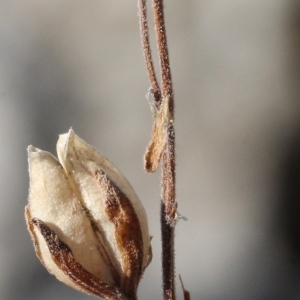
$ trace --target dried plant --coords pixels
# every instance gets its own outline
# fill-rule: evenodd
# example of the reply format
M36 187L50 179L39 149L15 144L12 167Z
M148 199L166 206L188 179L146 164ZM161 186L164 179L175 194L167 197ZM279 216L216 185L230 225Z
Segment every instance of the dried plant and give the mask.
M151 260L151 249L147 218L144 208L131 186L123 175L100 153L88 145L71 130L66 134L61 135L57 144L58 161L52 154L29 145L28 151L30 183L29 204L26 208L26 219L30 233L34 243L37 256L47 269L60 280L66 284L80 291L107 299L136 299L137 288L143 272Z
M177 203L175 199L175 144L174 115L174 96L170 66L165 24L163 0L152 0L152 5L154 17L154 22L160 69L161 81L161 88L158 82L154 67L149 40L146 0L139 0L139 8L140 26L143 50L146 67L151 87L149 90L149 100L154 99L150 103L153 114L154 122L151 139L146 151L145 158L145 169L149 172L154 172L158 168L160 161L162 169L161 182L162 191L161 194L161 220L162 254L163 288L163 295L165 300L176 300L175 292L174 257L174 234L175 226L179 217L177 211ZM184 287L181 277L180 278L185 300L190 300L190 294Z
M162 246L163 293L164 300L175 300L174 268L174 229L177 218L177 204L175 200L175 142L174 119L174 105L172 81L170 67L165 26L163 6L163 1L153 0L153 10L154 14L156 38L161 74L161 89L159 86L156 75L154 70L149 41L149 37L147 21L147 9L145 0L139 0L140 24L144 55L154 101L153 109L154 115L154 123L151 140L145 155L145 167L147 171L152 172L156 170L161 159L162 169L161 184L162 188L161 197L161 224Z
M71 130L66 134L61 135L57 144L58 159L51 154L31 146L28 149L30 183L29 200L25 215L29 231L32 238L37 256L45 267L60 280L77 290L109 300L137 300L137 288L142 276L152 257L147 217L144 209L134 190L120 171L101 154L83 141ZM153 114L154 122L151 139L145 154L145 169L149 172L155 172L161 163L162 170L161 183L162 188L161 199L162 268L163 272L163 295L165 300L175 300L174 249L174 231L178 218L175 196L175 142L174 119L174 99L164 18L163 0L153 0L154 21L161 74L161 88L154 70L149 41L146 4L146 0L139 0L139 11L141 34L145 61L151 87L148 94ZM184 287L180 277L185 300L191 299L189 293Z

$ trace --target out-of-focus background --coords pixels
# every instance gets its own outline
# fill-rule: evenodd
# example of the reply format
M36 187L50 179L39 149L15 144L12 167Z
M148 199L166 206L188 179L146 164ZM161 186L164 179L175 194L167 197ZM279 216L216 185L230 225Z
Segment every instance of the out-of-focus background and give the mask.
M295 0L203 0L177 1L165 0L166 18L176 100L177 164L177 199L180 213L187 217L189 221L180 221L176 229L176 275L180 273L194 300L300 300L300 28L300 2ZM159 204L159 174L149 175L143 171L142 157L150 136L152 117L145 95L149 86L142 55L136 1L116 1L0 0L0 176L1 200L0 223L0 300L93 299L66 286L47 273L36 258L23 216L24 207L27 203L28 183L26 148L29 144L54 153L58 134L66 132L71 126L85 140L97 148L123 171L142 200L148 214L153 243L154 260L145 273L139 289L139 299L161 299ZM182 299L181 289L177 283L178 299Z

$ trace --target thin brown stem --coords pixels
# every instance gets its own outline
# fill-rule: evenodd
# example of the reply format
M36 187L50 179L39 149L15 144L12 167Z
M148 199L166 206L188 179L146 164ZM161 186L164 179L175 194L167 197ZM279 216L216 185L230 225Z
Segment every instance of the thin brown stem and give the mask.
M171 74L170 67L168 49L166 33L164 15L163 0L153 0L153 6L155 26L156 35L159 59L161 69L162 91L162 96L171 98L170 100L171 112L173 115L173 91Z
M175 201L175 134L173 121L174 119L174 105L172 81L170 67L167 41L164 16L163 4L163 0L153 0L153 4L155 28L161 73L162 89L162 98L168 98L169 108L169 112L171 116L170 121L167 125L168 126L167 130L166 145L162 155L162 177L161 181L162 191L161 216L162 250L163 285L164 297L165 300L176 300L174 277L174 267L175 263L174 256L174 228L176 221L176 214L177 205Z
M168 129L168 138L165 149L162 156L162 177L161 181L162 189L161 216L162 251L163 286L164 296L165 300L176 300L174 277L174 267L175 263L174 258L174 234L176 219L175 187L175 138L173 124L171 124Z
M149 40L148 24L147 19L147 13L146 0L139 0L138 3L139 8L140 32L141 30L142 44L144 57L147 71L151 86L153 90L154 98L157 104L159 105L161 101L161 92L156 76L154 68Z
M168 50L165 26L163 6L163 0L153 0L153 5L155 28L161 75L162 96L161 94L162 103L167 103L167 109L163 108L162 105L156 107L158 110L163 111L163 122L159 122L161 130L154 126L154 131L159 135L154 139L154 143L161 143L162 133L165 144L163 148L161 157L162 163L162 173L161 184L162 188L161 197L161 223L162 245L162 260L163 282L163 288L164 300L176 300L174 277L174 232L177 215L177 204L175 201L175 142L174 119L174 106L173 91ZM139 1L141 31L145 60L149 78L152 86L156 79L153 67L149 44L145 0ZM159 119L160 114L154 116Z

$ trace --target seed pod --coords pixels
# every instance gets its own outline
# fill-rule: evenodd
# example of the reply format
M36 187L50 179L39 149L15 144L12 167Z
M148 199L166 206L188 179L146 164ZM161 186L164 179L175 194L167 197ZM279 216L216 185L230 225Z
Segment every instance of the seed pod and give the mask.
M58 160L51 154L31 146L28 147L30 184L29 197L29 204L26 208L26 218L29 230L34 243L37 256L47 269L60 280L77 290L98 296L105 299L135 299L138 285L144 271L151 259L151 247L146 213L141 203L130 184L117 168L112 165L104 156L88 145L71 130L66 134L61 135L57 144Z

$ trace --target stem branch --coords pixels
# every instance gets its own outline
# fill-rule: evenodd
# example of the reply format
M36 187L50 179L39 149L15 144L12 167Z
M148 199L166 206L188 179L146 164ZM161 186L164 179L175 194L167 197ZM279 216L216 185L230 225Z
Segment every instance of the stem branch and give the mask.
M147 19L147 13L146 0L139 0L138 4L139 8L139 13L140 27L142 42L144 58L148 75L152 89L153 89L154 98L157 104L159 105L161 100L161 92L156 76L155 72L152 58L150 45L149 40L148 24Z
M158 50L159 59L161 71L162 91L162 96L170 98L171 113L173 116L173 91L171 75L169 59L168 48L166 34L164 15L163 0L153 0L153 6L155 26L156 37Z

